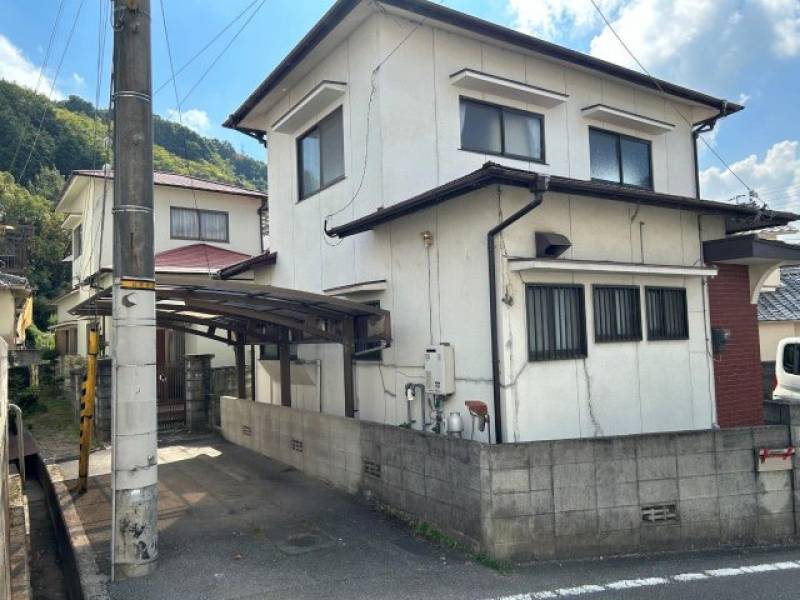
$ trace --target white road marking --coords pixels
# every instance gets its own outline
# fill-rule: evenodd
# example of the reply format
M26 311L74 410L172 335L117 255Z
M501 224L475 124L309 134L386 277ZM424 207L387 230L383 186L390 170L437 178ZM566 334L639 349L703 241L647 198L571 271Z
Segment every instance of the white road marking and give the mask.
M608 591L616 591L643 587L700 581L714 578L738 576L781 570L800 569L800 561L784 561L786 562L768 563L713 569L702 572L683 573L667 577L656 577L622 580L601 584L589 584L568 588L562 588L495 598L492 600L548 600L563 597L578 596Z
M686 573L673 576L672 579L677 582L687 582L708 579L708 575L701 573Z
M604 591L604 587L597 585L586 585L577 587L561 589L556 590L556 594L560 596L575 596L584 594L588 593L592 593Z

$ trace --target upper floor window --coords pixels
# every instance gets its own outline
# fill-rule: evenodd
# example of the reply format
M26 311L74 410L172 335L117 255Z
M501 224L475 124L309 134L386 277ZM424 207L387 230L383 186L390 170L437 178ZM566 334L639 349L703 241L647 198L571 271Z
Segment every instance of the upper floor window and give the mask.
M172 239L207 241L228 243L229 239L228 212L171 207L170 212L170 234Z
M342 109L340 106L297 140L298 158L299 190L300 200L304 199L335 183L344 178L344 150Z
M647 188L652 188L651 146L649 141L602 130L589 128L591 176L594 179Z
M542 115L463 98L460 99L460 109L461 149L540 162L544 162L543 119Z
M79 224L73 231L72 235L73 259L78 258L82 253L82 224Z

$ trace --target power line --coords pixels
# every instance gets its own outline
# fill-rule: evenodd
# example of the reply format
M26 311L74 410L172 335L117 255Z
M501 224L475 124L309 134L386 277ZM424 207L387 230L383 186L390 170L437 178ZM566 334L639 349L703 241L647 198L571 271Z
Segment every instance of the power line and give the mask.
M217 55L212 62L181 100L181 102L185 102L188 98L201 83L222 57L263 6L267 0L261 0L258 5L232 37L221 51ZM175 73L172 76L174 85Z
M60 57L56 71L54 75L50 91L48 95L48 101L51 100L62 65L72 40L84 1L85 0L81 0L79 4L64 48ZM29 153L18 179L18 182L22 180L26 171L43 126L49 107L48 105L45 105L38 127L33 139Z
M248 11L260 0L254 0L249 4L233 19L221 30L176 71L172 77L164 82L154 91L153 95L157 94L164 88L172 82L174 78L179 75L187 68L201 55Z
M644 66L630 49L607 18L595 0L589 0L592 4L606 25L630 56L641 69L646 74L661 93L667 95L660 83ZM704 144L730 173L747 189L750 195L757 195L755 191L749 186L744 181L739 175L735 173L729 165L713 147L710 143L701 136L697 136ZM672 102L668 100L669 104L678 115L693 129L694 125Z
M327 231L327 223L329 219L341 213L354 203L360 192L363 186L368 162L369 146L370 120L374 95L377 87L376 78L379 71L382 67L406 42L424 23L426 19L421 19L401 40L376 66L373 70L371 76L371 87L368 101L365 130L364 159L358 185L350 200L344 205L337 210L326 215L323 221L323 231ZM326 244L330 246L336 246L341 243L341 239L335 243L328 241L326 234L323 238Z
M36 84L34 88L34 93L38 93L39 86L48 63L50 54L57 29L63 10L65 0L61 0L56 17L53 24L43 62L38 75ZM7 171L11 172L14 165L23 140L25 139L25 128L23 124L17 144Z
M170 42L163 0L159 0L166 44L171 75L171 80L174 92L177 108L179 123L183 127L183 118L180 97L178 91ZM198 238L201 237L201 227L199 207L197 200L193 183L193 179L189 175L190 181L190 187L197 216ZM207 245L203 243L203 248L209 279L213 278L208 255ZM188 149L186 145L186 136L182 136L184 152L184 160L188 161Z

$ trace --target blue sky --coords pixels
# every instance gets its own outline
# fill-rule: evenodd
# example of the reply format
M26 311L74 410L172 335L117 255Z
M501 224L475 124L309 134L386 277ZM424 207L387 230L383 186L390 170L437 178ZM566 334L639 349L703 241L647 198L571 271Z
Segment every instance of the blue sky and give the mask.
M755 188L772 207L800 210L800 121L795 114L800 103L800 2L796 0L598 0L599 6L634 53L654 75L736 101L745 101L746 110L724 121L709 141L749 186ZM259 0L260 9L229 49L182 106L185 123L205 134L231 141L236 148L263 158L262 148L244 136L219 126L328 8L331 0ZM597 14L590 0L444 0L447 6L631 67L632 60ZM59 4L58 0L0 0L0 76L34 88ZM253 0L164 0L175 66L179 68ZM93 101L95 93L99 9L106 0L84 0L75 34L55 84L55 97L75 94ZM709 151L701 150L703 196L724 199L746 191ZM247 13L178 77L178 92L185 96L247 17ZM54 48L39 89L47 94L80 0L63 0L64 8L55 37ZM158 0L153 0L153 78L156 89L170 77ZM155 95L154 112L169 117L177 106L171 84ZM101 104L107 104L111 33L107 39Z

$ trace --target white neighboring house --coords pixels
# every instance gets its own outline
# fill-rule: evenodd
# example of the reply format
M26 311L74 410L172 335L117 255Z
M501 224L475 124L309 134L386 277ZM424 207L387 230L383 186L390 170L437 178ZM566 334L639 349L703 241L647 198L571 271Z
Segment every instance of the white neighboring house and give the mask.
M220 269L262 253L268 240L262 238L261 216L266 210L266 194L231 185L187 176L156 172L154 179L155 262L156 274L167 273L194 276L200 282L214 276ZM112 242L113 172L106 178L101 170L82 170L72 172L62 191L56 210L66 216L62 227L72 233L72 254L65 259L72 266L72 289L56 300L58 321L55 327L57 347L62 354L85 355L89 318L72 316L68 310L112 283ZM159 360L178 361L182 354L214 353L213 366L235 365L233 350L225 344L194 335L183 335L159 329ZM103 323L100 332L108 339L111 328Z
M408 422L407 383L424 383L423 361L429 344L446 343L454 347L455 392L445 398L443 412L462 414L467 437L472 434L465 401L484 401L505 442L711 428L717 421L707 282L718 270L704 260L703 243L740 231L789 222L794 215L760 212L753 207L698 200L695 132L744 107L663 81L659 90L646 76L422 0L339 0L226 122L226 126L269 141L271 245L278 260L254 266L255 281L379 304L392 313L392 346L362 354L356 370L356 417L395 425ZM300 346L298 352L317 391L299 398L297 406L344 415L341 369L326 367L342 360L339 348ZM542 204L495 236L492 253L497 265L496 279L490 285L487 233L531 202L540 175L551 175ZM281 402L274 382L258 387L260 401ZM275 366L264 360L259 380L276 378ZM412 404L413 427L421 427L421 406ZM499 373L493 373L492 345L498 353ZM497 300L497 311L490 312L490 292Z

